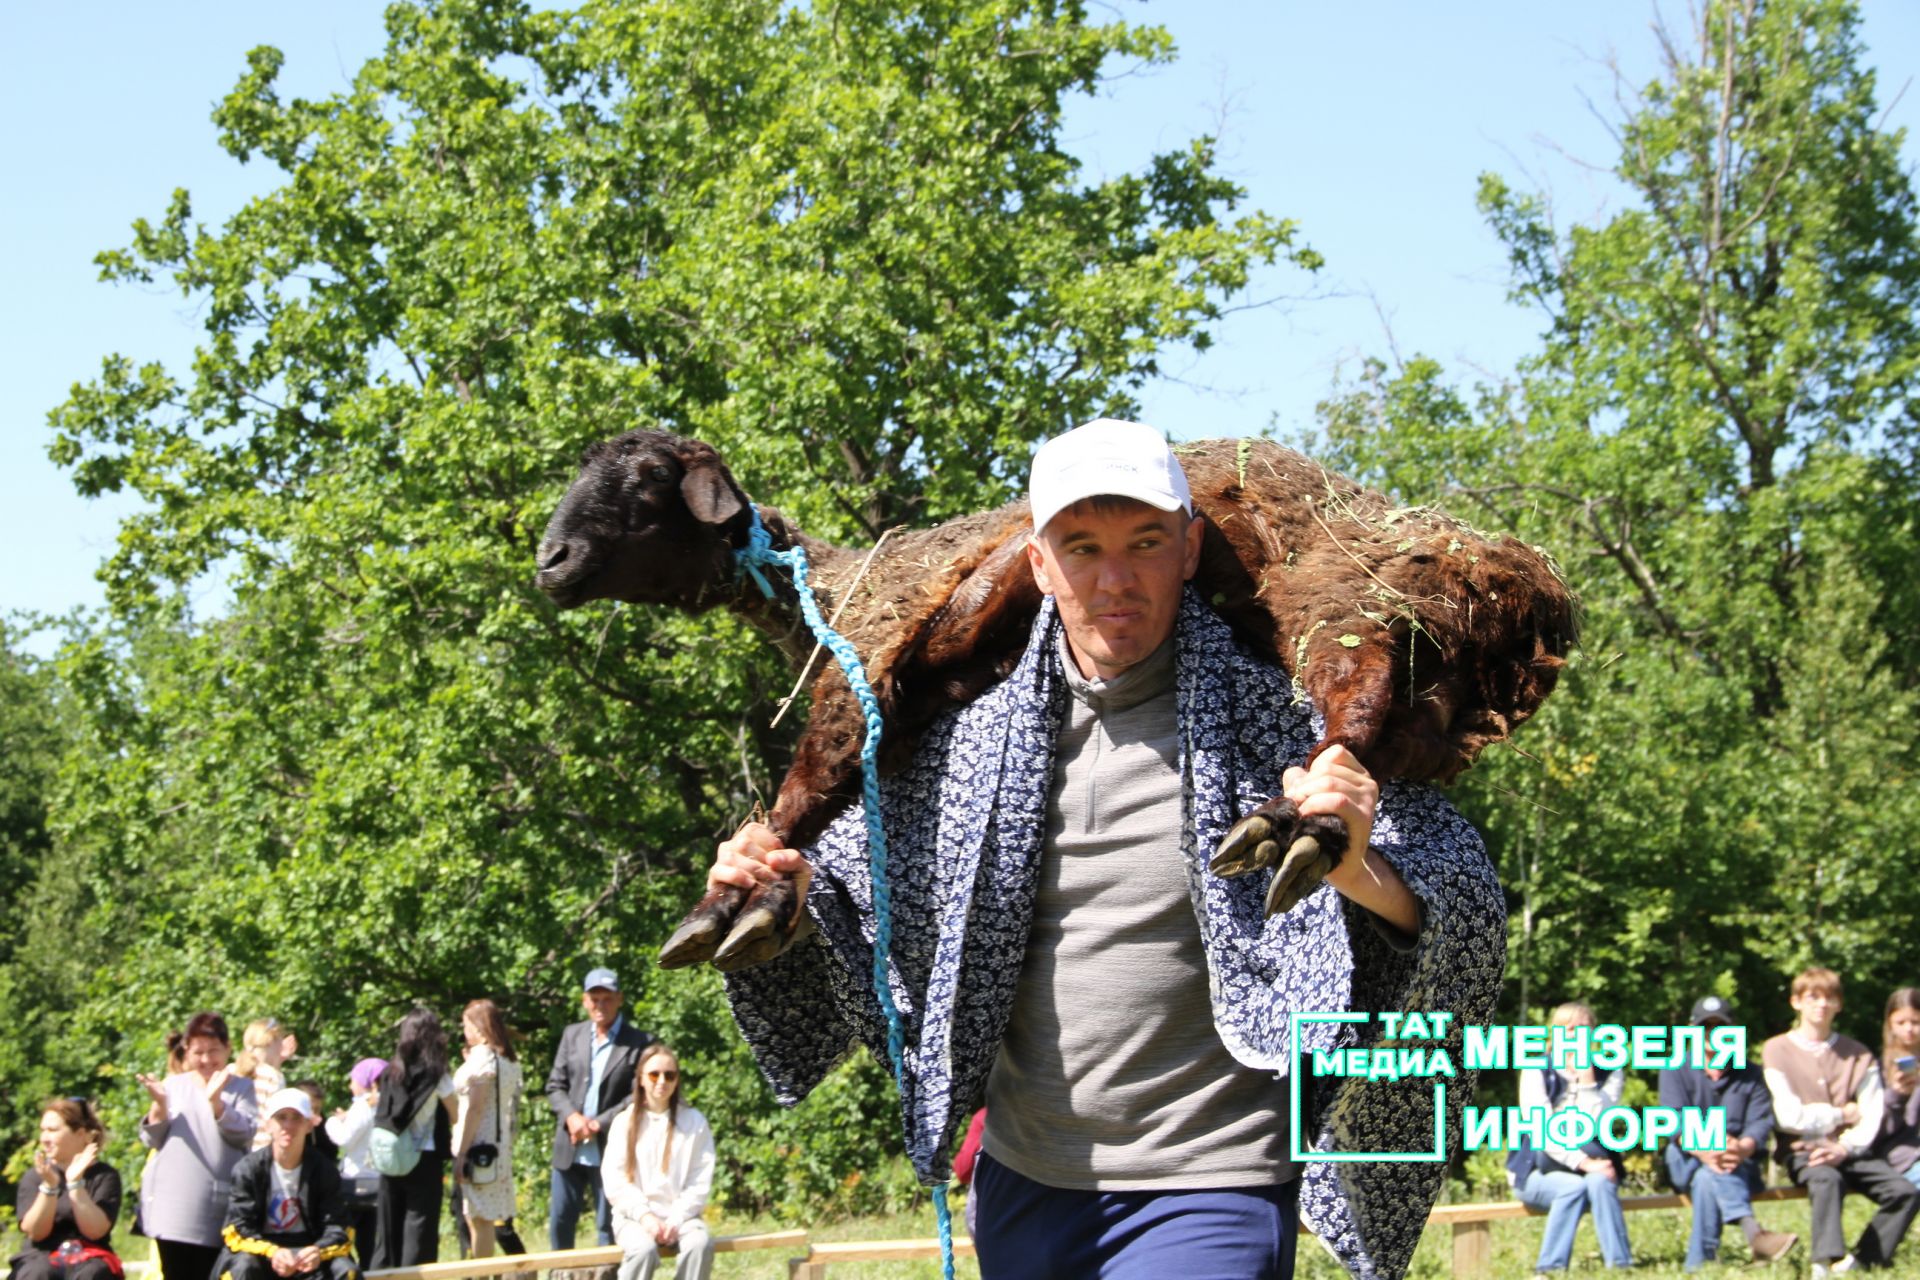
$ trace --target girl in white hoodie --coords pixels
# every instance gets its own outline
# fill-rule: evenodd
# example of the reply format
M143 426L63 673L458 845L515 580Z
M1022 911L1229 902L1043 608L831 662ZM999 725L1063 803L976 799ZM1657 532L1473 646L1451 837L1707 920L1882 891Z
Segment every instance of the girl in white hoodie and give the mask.
M652 1280L664 1247L678 1248L676 1280L709 1280L713 1256L711 1235L701 1217L711 1190L715 1151L711 1129L702 1114L682 1101L679 1062L670 1048L656 1041L640 1054L632 1103L615 1118L609 1130L601 1181L612 1210L615 1239L624 1251L618 1280Z

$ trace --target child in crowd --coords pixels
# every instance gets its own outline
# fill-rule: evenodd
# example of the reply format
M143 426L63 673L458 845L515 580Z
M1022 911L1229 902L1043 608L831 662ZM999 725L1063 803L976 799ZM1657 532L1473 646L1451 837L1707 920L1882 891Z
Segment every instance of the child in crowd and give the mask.
M1902 987L1893 992L1887 1002L1883 1025L1881 1069L1885 1087L1882 1128L1873 1152L1910 1181L1920 1186L1920 988Z
M256 1097L268 1098L287 1087L282 1065L297 1053L298 1040L273 1017L252 1021L243 1031L242 1048L234 1063L233 1075L253 1081ZM254 1145L256 1149L267 1144L270 1137L263 1125L255 1132Z
M1766 1041L1762 1051L1764 1074L1773 1106L1779 1154L1795 1183L1808 1187L1811 1205L1813 1276L1818 1280L1855 1269L1888 1265L1920 1204L1920 1189L1871 1152L1881 1131L1884 1102L1883 1080L1873 1052L1860 1042L1834 1032L1833 1024L1843 1005L1841 979L1831 969L1807 968L1793 979L1789 998L1798 1018L1793 1029ZM1867 1195L1880 1207L1849 1254L1845 1247L1841 1203L1849 1189Z
M338 1148L343 1190L350 1204L356 1254L363 1268L370 1267L377 1234L377 1205L380 1176L372 1164L371 1141L378 1099L378 1082L388 1065L385 1059L367 1057L356 1062L348 1077L352 1101L349 1107L327 1118L323 1130Z
M1623 1167L1620 1156L1594 1140L1577 1149L1547 1141L1537 1147L1524 1140L1507 1161L1510 1180L1520 1201L1548 1214L1536 1270L1544 1274L1568 1268L1580 1217L1591 1208L1604 1262L1612 1269L1634 1266L1618 1191ZM1596 1119L1602 1111L1620 1104L1624 1080L1623 1072L1598 1068L1590 1063L1583 1067L1566 1066L1523 1071L1520 1078L1518 1104L1522 1114L1537 1110L1550 1115L1564 1109L1577 1109ZM1574 1000L1554 1008L1549 1019L1550 1026L1591 1028L1597 1023L1591 1007Z

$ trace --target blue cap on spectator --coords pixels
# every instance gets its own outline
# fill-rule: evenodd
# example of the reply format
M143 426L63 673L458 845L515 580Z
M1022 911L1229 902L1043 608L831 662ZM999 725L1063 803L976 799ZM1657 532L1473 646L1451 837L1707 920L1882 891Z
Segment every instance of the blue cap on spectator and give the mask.
M621 989L616 974L610 968L601 967L591 970L586 974L583 984L583 992L601 988L617 992Z

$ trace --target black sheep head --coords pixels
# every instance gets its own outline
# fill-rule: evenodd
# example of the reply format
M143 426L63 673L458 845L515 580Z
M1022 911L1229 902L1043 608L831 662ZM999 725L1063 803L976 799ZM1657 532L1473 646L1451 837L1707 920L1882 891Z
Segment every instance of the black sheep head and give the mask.
M747 499L711 445L644 428L592 446L583 455L581 470L551 519L539 549L536 585L564 610L597 598L699 609L719 602L719 587L731 578L733 546L743 544L749 521Z

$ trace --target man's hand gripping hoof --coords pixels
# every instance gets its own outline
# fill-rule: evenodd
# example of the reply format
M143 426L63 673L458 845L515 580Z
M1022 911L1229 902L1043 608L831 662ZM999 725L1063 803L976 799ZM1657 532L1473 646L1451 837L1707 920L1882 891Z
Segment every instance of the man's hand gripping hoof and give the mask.
M1275 870L1264 903L1269 917L1292 909L1335 871L1356 844L1363 852L1372 833L1379 787L1348 748L1338 743L1321 748L1306 767L1285 770L1282 794L1262 804L1233 827L1210 859L1210 870L1226 878L1265 868ZM1352 892L1343 882L1341 892Z
M812 868L799 853L784 847L780 839L766 825L750 821L721 846L708 878L708 893L687 915L661 950L660 963L663 968L678 968L710 960L725 973L761 964L783 952L795 939L804 910L805 892Z
M1347 827L1339 818L1323 815L1304 818L1293 801L1283 796L1265 802L1233 827L1213 855L1209 867L1222 877L1234 877L1263 868L1276 868L1265 899L1265 914L1270 917L1292 909L1319 885L1345 854L1348 843Z

